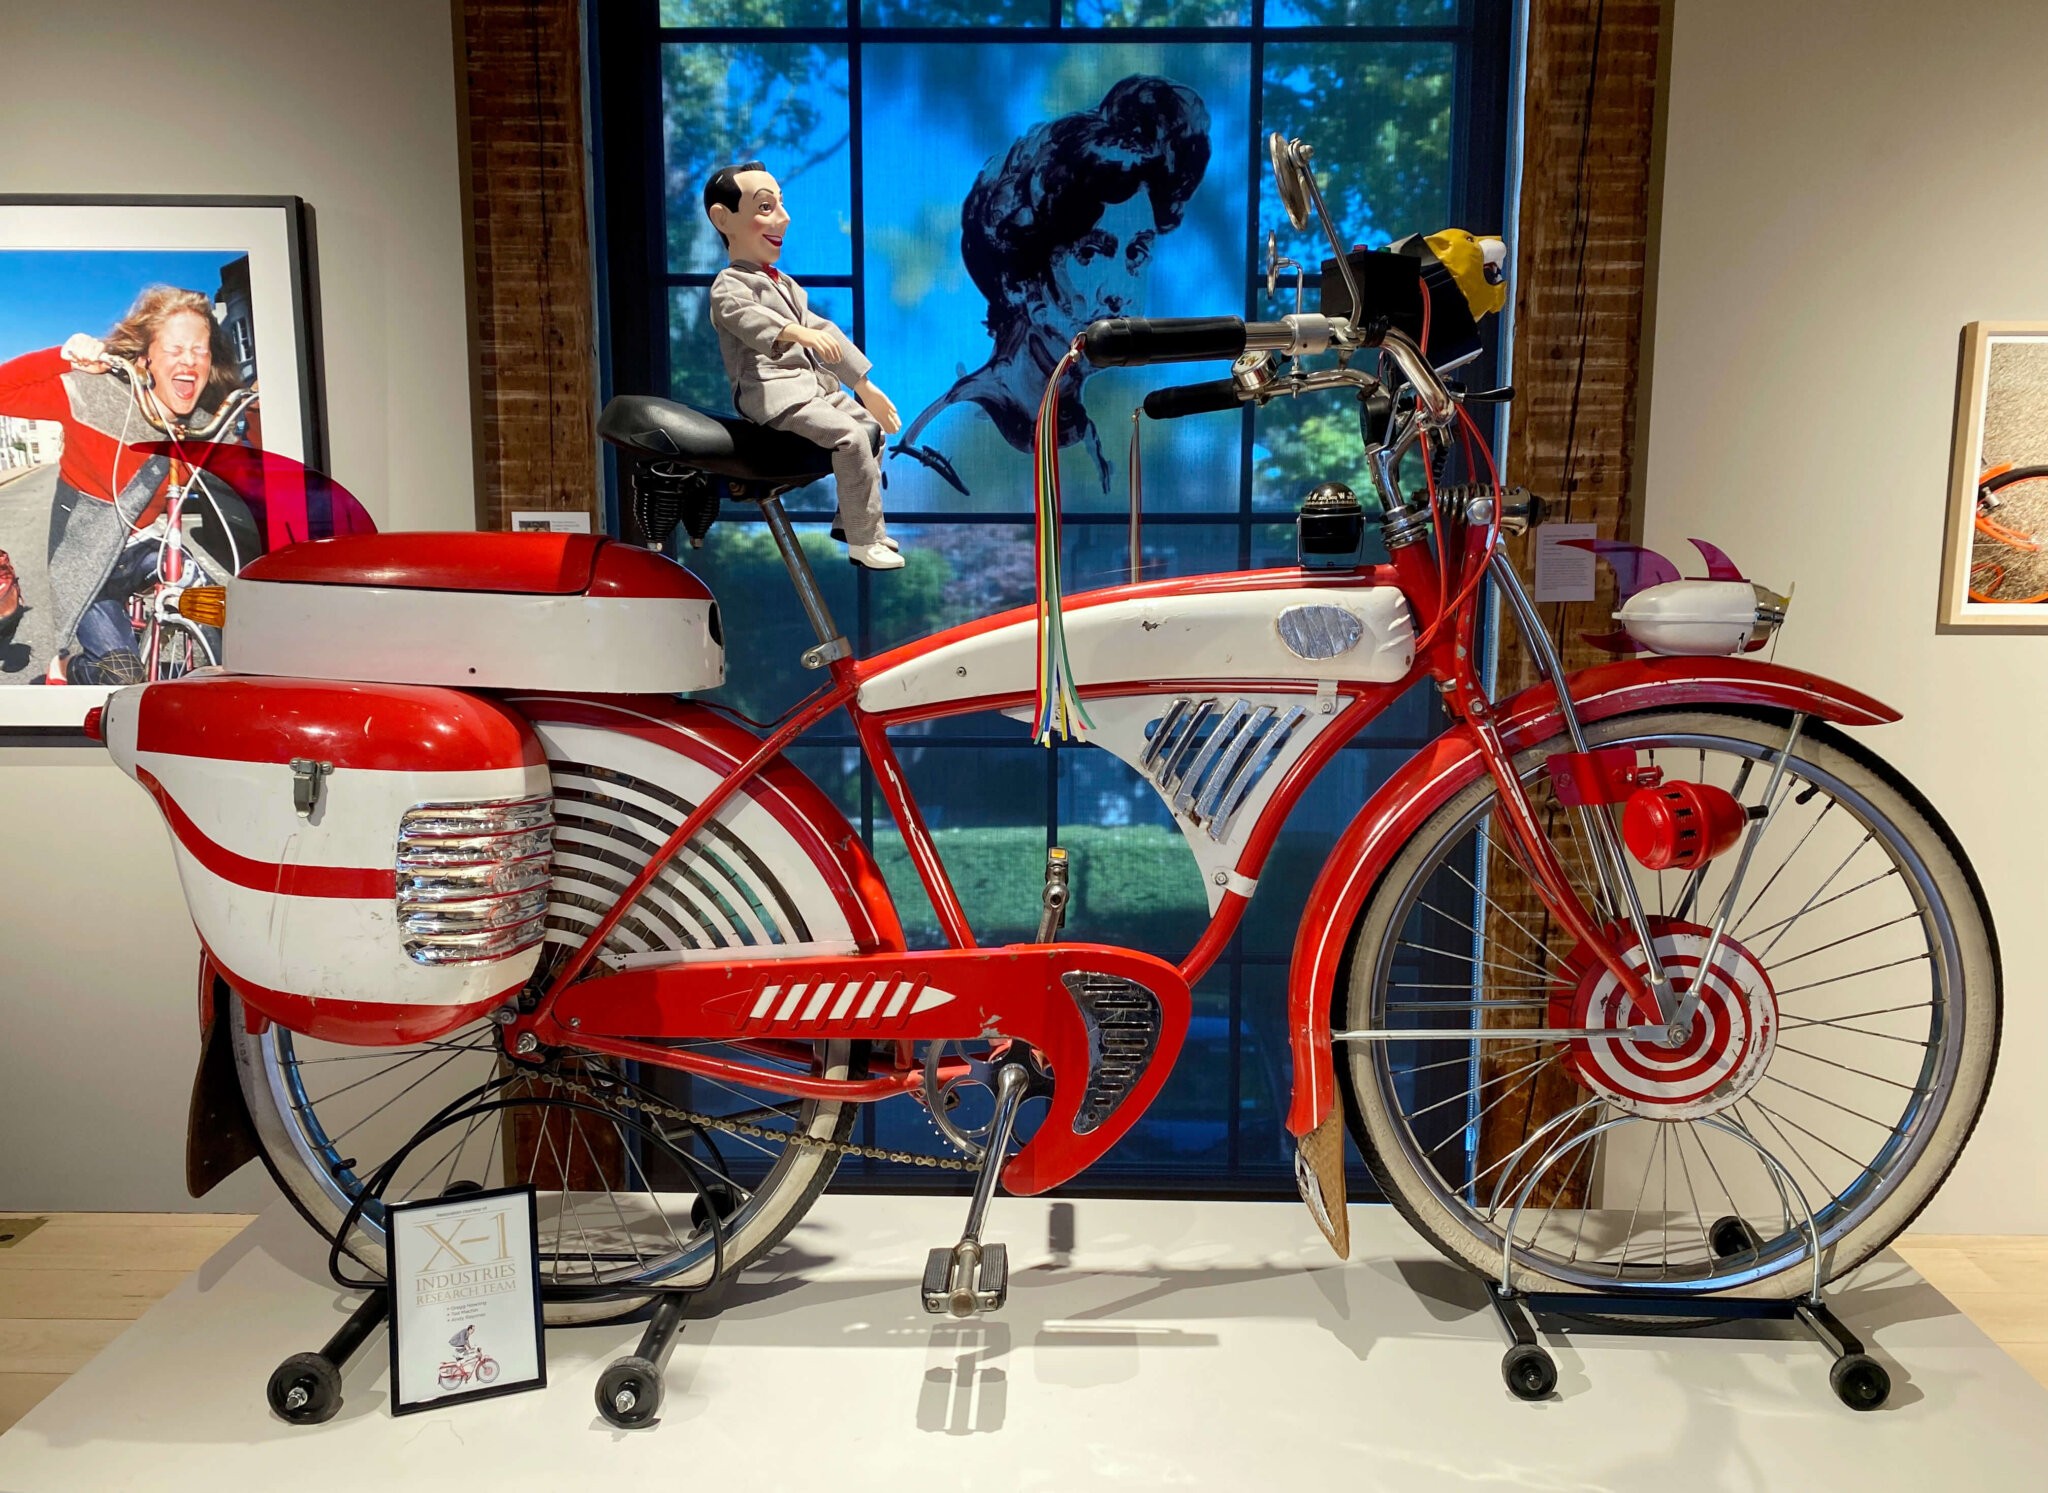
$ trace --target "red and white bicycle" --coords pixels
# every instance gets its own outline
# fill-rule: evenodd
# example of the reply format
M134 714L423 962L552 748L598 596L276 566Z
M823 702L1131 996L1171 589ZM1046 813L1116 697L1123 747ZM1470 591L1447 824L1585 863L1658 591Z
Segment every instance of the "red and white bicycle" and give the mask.
M1850 687L1744 655L1781 620L1772 597L1725 572L1641 587L1621 610L1619 643L1644 654L1565 674L1499 539L1527 518L1491 480L1443 491L1402 459L1478 433L1417 339L1382 317L1098 323L1086 346L1107 362L1241 356L1230 399L1358 395L1390 564L1293 567L1118 585L968 623L866 660L851 656L778 499L827 471L822 452L768 431L652 398L616 399L602 419L643 500L755 500L817 635L803 662L823 684L778 725L757 731L689 694L724 678L718 607L697 577L658 554L588 535L356 535L277 550L247 567L226 596L225 669L122 691L92 727L162 809L205 951L198 994L206 1042L190 1157L196 1191L258 1151L305 1216L333 1237L379 1167L459 1094L557 1097L544 1122L481 1111L390 1167L383 1198L436 1195L457 1179L535 1181L551 1322L615 1315L651 1286L704 1281L762 1258L806 1212L849 1151L957 1169L974 1188L964 1237L933 1252L926 1305L963 1314L1000 1304L1003 1260L980 1232L995 1186L1033 1194L1071 1179L1117 1144L1161 1090L1189 1026L1190 992L1239 927L1286 816L1346 743L1417 684L1438 688L1452 723L1356 810L1310 892L1287 983L1298 1181L1320 1225L1345 1250L1344 1130L1391 1201L1449 1257L1532 1288L1792 1296L1872 1255L1927 1203L1983 1106L1999 1035L1999 967L1986 903L1958 846L1919 792L1847 733L1896 715ZM1050 629L1087 737L1157 791L1199 869L1210 921L1180 959L1058 936L1070 867L1049 868L1037 942L981 946L892 746L892 729L975 712L1040 713ZM806 731L842 710L856 732L945 941L911 950L877 863L837 807L785 754ZM1496 700L1480 666L1487 581L1549 675L1530 691ZM941 1137L920 1154L855 1142L864 1111L922 1105ZM1305 224L1315 187L1298 143L1275 148L1290 213ZM382 1265L383 1204L367 1200L348 1247Z

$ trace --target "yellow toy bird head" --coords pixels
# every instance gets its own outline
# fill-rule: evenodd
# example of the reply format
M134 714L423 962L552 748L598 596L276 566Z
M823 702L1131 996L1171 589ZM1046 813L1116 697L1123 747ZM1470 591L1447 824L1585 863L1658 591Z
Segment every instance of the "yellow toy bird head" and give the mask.
M1462 229L1448 228L1425 237L1422 242L1449 273L1468 304L1475 321L1504 307L1507 296L1507 250L1503 239L1497 236L1479 236Z

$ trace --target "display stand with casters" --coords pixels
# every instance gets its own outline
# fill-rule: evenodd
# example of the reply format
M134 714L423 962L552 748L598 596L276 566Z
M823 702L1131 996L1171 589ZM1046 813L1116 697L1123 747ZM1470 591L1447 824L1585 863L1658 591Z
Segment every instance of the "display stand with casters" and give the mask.
M291 1355L270 1376L266 1393L272 1411L292 1424L320 1424L332 1418L342 1404L341 1381L346 1365L373 1332L388 1317L390 1297L388 1289L377 1289L367 1296L319 1351Z
M378 1201L405 1159L426 1140L458 1124L473 1124L483 1114L514 1108L593 1109L580 1101L551 1097L496 1097L510 1080L500 1076L455 1100L427 1122L379 1168L353 1203L330 1244L329 1273L340 1286L370 1292L319 1352L293 1354L271 1374L266 1395L273 1412L292 1424L317 1424L333 1418L342 1403L341 1382L346 1365L389 1314L391 1293L388 1280L352 1278L342 1270L343 1244L367 1207ZM725 1196L724 1189L664 1134L624 1114L594 1110L661 1149L698 1183L699 1201L693 1209L693 1222L711 1229L715 1246L710 1286L668 1286L644 1283L608 1287L563 1285L542 1281L541 1292L544 1302L652 1296L652 1312L635 1352L613 1361L601 1375L596 1395L598 1411L610 1425L637 1429L654 1423L662 1401L664 1368L680 1331L686 1302L713 1289L724 1274L724 1205L705 1206ZM443 1197L483 1190L480 1182L465 1180L449 1186Z
M1513 1284L1514 1239L1521 1214L1536 1183L1559 1161L1605 1132L1639 1117L1623 1115L1554 1144L1533 1167L1518 1192L1508 1224L1500 1277L1488 1283L1489 1301L1507 1337L1501 1372L1510 1392L1523 1401L1543 1400L1555 1391L1558 1375L1555 1360L1539 1339L1539 1318L1552 1315L1595 1321L1620 1332L1643 1329L1639 1318L1681 1319L1690 1322L1770 1320L1797 1321L1833 1355L1829 1385L1844 1405L1861 1412L1882 1407L1891 1391L1890 1375L1824 1302L1819 1227L1790 1171L1754 1138L1738 1128L1706 1117L1698 1121L1753 1148L1769 1169L1788 1217L1802 1219L1813 1262L1812 1284L1804 1295L1787 1300L1637 1289L1602 1292L1516 1290ZM1761 1240L1746 1219L1723 1216L1708 1231L1709 1246L1723 1259L1760 1248ZM1523 1145L1523 1151L1593 1107L1590 1103L1554 1121Z
M658 1298L635 1352L611 1362L600 1376L595 1395L598 1412L609 1424L627 1429L640 1428L653 1422L663 1401L665 1364L680 1330L684 1301L682 1293L666 1292Z

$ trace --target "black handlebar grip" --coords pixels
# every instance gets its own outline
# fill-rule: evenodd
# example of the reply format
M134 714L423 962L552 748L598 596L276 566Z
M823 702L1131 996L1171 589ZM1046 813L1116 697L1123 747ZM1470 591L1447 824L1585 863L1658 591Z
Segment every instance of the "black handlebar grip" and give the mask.
M1165 420L1195 414L1237 409L1241 403L1234 382L1228 378L1159 389L1148 394L1142 402L1143 412L1152 419Z
M1127 366L1153 363L1236 358L1245 348L1245 323L1234 317L1158 319L1128 318L1102 319L1090 324L1084 334L1084 348L1091 362L1099 366Z

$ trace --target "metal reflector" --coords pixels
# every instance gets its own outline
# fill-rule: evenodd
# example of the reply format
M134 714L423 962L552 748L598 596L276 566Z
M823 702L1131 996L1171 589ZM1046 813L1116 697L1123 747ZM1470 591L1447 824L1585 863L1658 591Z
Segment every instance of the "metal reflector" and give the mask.
M418 804L402 815L397 842L397 910L408 956L423 964L471 964L501 960L536 946L545 937L554 824L551 798Z

